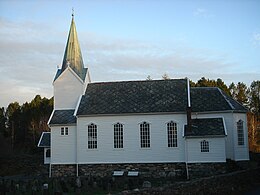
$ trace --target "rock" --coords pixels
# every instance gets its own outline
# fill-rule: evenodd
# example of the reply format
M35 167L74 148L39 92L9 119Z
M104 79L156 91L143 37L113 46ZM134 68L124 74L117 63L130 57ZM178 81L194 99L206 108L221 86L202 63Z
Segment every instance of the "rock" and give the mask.
M151 188L151 182L147 181L144 181L143 184L143 188Z
M173 172L169 172L167 176L170 177L175 177L176 175L175 171L171 171Z

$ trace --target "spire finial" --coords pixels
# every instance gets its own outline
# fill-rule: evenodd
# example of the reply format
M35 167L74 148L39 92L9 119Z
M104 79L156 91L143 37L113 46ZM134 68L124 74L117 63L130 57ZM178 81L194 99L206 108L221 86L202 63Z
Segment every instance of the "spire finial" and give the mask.
M74 18L74 8L72 6L72 18Z

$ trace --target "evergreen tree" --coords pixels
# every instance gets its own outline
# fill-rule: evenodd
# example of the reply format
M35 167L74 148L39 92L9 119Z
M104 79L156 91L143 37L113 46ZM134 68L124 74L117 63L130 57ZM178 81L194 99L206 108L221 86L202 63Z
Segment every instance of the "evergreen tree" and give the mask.
M250 110L257 115L260 116L260 80L256 80L258 81L253 81L250 86Z
M1 109L0 107L0 133L5 136L7 135L6 126L6 122L7 120L5 114L5 110L3 106Z

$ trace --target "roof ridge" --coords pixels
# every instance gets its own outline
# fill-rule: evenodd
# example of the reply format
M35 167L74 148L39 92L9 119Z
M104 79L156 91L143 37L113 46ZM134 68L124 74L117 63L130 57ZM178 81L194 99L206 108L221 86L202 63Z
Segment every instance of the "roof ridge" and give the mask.
M231 108L233 110L235 110L235 108L232 104L227 98L223 92L219 87L218 90L228 104Z
M96 84L111 83L122 83L137 82L153 82L157 81L161 82L162 81L176 81L185 80L186 82L186 79L169 79L165 80L163 79L160 79L156 80L136 80L120 81L109 81L105 82L107 81L94 82L88 83L91 84Z
M190 87L193 89L219 89L219 87Z

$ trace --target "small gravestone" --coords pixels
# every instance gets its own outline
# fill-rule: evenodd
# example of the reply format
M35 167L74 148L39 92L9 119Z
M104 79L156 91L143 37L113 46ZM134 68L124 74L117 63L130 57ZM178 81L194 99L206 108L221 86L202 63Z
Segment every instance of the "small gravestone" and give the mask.
M139 192L141 191L137 188L132 191L134 192Z
M46 190L44 191L48 190L48 184L46 183L44 184L43 185L43 190Z
M97 188L97 182L95 180L93 183L93 188Z
M76 180L76 186L77 188L81 188L81 182L80 177L77 177Z
M151 182L147 181L144 181L143 184L143 188L151 188Z

